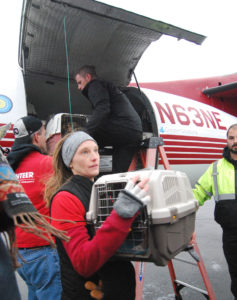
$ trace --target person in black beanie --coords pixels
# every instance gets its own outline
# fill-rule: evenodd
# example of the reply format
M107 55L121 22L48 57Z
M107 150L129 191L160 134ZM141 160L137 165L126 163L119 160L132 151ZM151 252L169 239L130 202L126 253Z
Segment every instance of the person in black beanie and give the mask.
M0 149L0 231L6 238L5 244L0 234L0 290L1 300L8 299L20 300L21 299L14 272L16 268L20 266L17 260L18 251L15 240L15 226L21 227L24 231L33 233L44 239L53 247L55 247L55 243L51 236L53 234L65 240L68 240L64 233L59 231L50 225L37 211L25 193L16 176L9 164L6 157ZM7 133L3 127L10 128L7 126L2 126L0 129L0 139Z
M41 120L33 116L26 116L16 121L13 128L15 139L12 149L7 158L25 192L33 204L36 210L43 215L49 217L49 210L45 201L44 196L45 184L49 177L53 174L52 157L45 154L47 149L46 146L45 127ZM32 233L24 231L21 227L17 226L15 230L17 247L18 247L20 255L18 259L21 267L16 270L28 286L28 300L39 299L50 299L59 300L61 296L61 284L59 258L56 249L51 247L49 242L42 238Z

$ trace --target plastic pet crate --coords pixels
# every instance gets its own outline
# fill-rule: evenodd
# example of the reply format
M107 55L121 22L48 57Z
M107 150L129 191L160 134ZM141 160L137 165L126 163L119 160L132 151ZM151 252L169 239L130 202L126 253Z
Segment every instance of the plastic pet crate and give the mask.
M131 231L123 244L115 255L126 259L133 260L154 262L156 265L163 266L167 265L169 260L185 249L189 243L194 231L195 223L195 216L198 206L198 202L194 199L191 186L186 174L181 172L168 170L141 170L139 171L115 174L102 176L95 182L93 186L89 209L87 213L87 220L93 223L94 231L101 227L106 218L111 212L120 191L125 187L128 180L139 173L141 179L145 177L149 177L149 193L151 197L151 203L147 206L143 208L133 223Z

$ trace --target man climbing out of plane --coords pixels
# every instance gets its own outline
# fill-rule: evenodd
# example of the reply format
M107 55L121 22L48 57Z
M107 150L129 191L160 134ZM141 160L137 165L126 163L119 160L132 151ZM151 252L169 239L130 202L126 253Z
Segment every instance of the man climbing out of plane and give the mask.
M38 118L31 116L26 116L16 121L13 130L15 136L15 140L12 149L7 158L25 192L33 204L37 211L43 215L49 216L49 211L44 196L45 184L47 180L53 173L52 156L44 155L46 152L46 145L45 128L42 122ZM57 300L61 299L61 284L59 260L58 254L56 249L51 247L48 241L31 233L23 231L21 227L16 227L16 242L21 256L18 260L22 266L17 270L19 274L26 283L28 287L28 300L39 299L52 299Z
M86 131L96 140L100 147L109 146L113 146L113 153L112 170L114 173L127 171L133 156L137 149L142 138L142 124L139 116L131 104L126 95L119 90L113 83L98 79L95 68L94 66L86 65L77 71L75 78L78 88L82 93L90 102L92 106L92 114L85 128Z
M231 290L236 300L237 298L237 124L233 124L227 131L227 145L224 149L223 154L223 158L211 164L207 170L198 181L193 190L194 196L198 200L200 205L203 205L205 201L209 199L213 196L216 203L214 215L215 217L215 221L220 224L223 230L223 247L224 253L228 266L231 279Z

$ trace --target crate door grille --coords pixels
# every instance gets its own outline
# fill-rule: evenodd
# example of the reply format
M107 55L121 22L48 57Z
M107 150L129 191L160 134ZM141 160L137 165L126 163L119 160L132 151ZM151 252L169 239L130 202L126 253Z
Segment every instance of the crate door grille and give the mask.
M137 217L134 221L132 225L131 231L123 244L117 252L117 254L124 256L145 255L148 251L148 221L147 210L143 208L143 210ZM119 193L125 186L127 182L118 182L114 183L101 184L96 186L97 202L97 214L96 229L100 228L105 220L107 216L109 216L113 208L113 205L117 198Z

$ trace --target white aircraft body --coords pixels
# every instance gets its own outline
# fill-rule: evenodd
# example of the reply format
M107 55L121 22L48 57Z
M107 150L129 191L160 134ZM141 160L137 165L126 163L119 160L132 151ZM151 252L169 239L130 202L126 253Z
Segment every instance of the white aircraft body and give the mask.
M83 64L92 64L96 66L100 77L111 80L121 87L129 98L142 119L144 133L144 137L161 136L164 141L164 147L171 167L185 172L189 175L192 183L200 176L209 163L220 158L226 142L226 130L231 124L236 123L236 117L214 107L191 99L168 93L147 89L140 89L128 86L135 68L141 56L150 43L157 40L164 34L199 44L203 42L204 36L158 21L154 20L98 2L89 0L48 1L44 0L32 1L24 0L22 6L21 21L15 30L19 35L19 43L15 42L14 46L9 50L7 46L9 34L5 34L6 41L1 52L0 61L2 66L0 80L0 110L1 124L13 123L19 118L29 114L37 115L41 119L46 120L53 114L72 114L89 115L91 111L88 101L78 92L74 79L74 75L78 67ZM0 144L4 148L10 150L14 139L12 127ZM61 123L59 125L52 134L60 133ZM7 24L11 24L10 16ZM1 28L7 25L1 23Z

